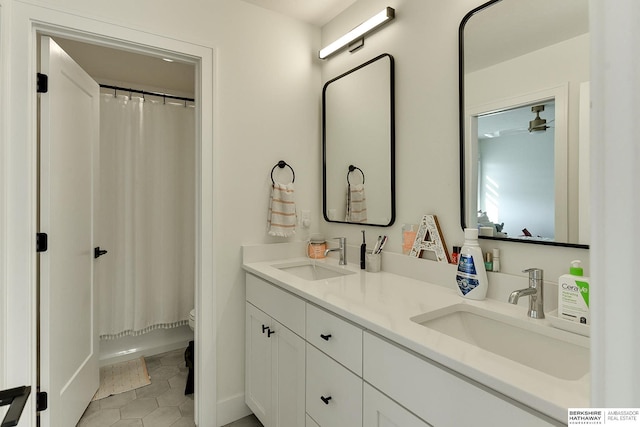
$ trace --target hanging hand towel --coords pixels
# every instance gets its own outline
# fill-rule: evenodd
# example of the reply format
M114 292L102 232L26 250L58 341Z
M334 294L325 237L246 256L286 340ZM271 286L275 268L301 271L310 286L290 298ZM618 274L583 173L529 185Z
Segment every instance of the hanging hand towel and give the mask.
M294 184L282 184L275 182L272 186L267 225L269 235L283 237L289 237L295 233L296 217L296 211L294 199Z
M347 205L346 212L347 210L346 220L347 222L360 223L367 223L367 214L366 199L363 184L356 184L354 185L348 185L347 192Z

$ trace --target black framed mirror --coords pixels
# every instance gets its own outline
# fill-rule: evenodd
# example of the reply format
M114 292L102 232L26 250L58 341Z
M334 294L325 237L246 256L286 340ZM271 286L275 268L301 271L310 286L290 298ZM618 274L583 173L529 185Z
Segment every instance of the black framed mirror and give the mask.
M582 248L589 248L589 160L588 156L589 54L588 0L492 0L468 12L459 26L459 115L460 137L460 199L462 227L479 227L481 238Z
M326 221L386 227L395 222L395 122L394 99L394 58L386 52L330 80L324 85L322 94L323 162L323 214Z

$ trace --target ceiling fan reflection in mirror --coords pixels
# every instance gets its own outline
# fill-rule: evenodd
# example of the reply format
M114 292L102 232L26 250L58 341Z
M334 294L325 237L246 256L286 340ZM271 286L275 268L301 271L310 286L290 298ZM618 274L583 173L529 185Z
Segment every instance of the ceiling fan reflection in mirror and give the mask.
M543 104L539 104L519 107L491 113L479 116L478 129L478 139L488 139L521 134L529 134L546 131L548 129L553 128L552 124L554 119L548 120L540 116L542 112L546 117L554 117L555 113L554 104L553 100ZM535 117L530 120L532 112L535 113ZM528 127L521 126L528 121Z
M528 132L534 132L545 131L550 127L545 124L547 123L546 119L540 118L540 112L544 111L544 105L538 105L531 107L531 111L535 113L536 117L529 122Z

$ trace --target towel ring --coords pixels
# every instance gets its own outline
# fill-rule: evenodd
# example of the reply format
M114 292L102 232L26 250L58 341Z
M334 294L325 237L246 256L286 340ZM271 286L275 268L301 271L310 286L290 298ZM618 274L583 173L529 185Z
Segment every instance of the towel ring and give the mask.
M361 173L362 177L362 181L363 185L365 182L365 176L363 171L359 168L353 165L349 165L349 170L347 173L347 179L348 185L350 185L350 181L349 179L350 173L356 170L357 170Z
M271 173L271 179L273 184L275 185L275 182L273 177L273 173L276 168L277 167L282 168L287 167L291 170L292 174L293 177L291 183L295 182L295 172L292 167L283 160L281 160L272 168Z

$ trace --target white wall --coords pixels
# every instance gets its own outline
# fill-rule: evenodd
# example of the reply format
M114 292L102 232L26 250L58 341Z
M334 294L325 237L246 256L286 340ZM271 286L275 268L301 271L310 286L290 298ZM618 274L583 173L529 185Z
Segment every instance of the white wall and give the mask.
M44 0L37 3L57 11L69 11L76 15L216 48L216 70L215 117L204 117L208 121L213 119L215 128L213 169L215 184L215 250L217 313L217 359L207 361L217 365L217 384L206 384L218 389L219 407L228 413L244 408L244 277L241 268L241 244L249 242L263 243L283 240L266 236L267 197L270 183L269 172L277 160L284 159L296 169L297 202L300 208L310 210L314 224L319 220L319 169L320 159L318 98L320 78L318 62L313 53L319 46L319 29L237 0L201 1L136 1L86 2L82 0ZM11 218L30 215L14 208ZM9 40L4 36L0 51L4 52ZM1 86L10 85L4 72ZM13 302L29 307L29 300ZM21 298L29 297L29 292L19 292ZM225 421L225 414L220 412L218 421ZM4 0L11 5L17 5L17 1ZM22 252L32 246L26 242ZM206 426L212 420L200 420ZM27 279L32 272L24 271Z
M401 253L401 227L403 223L417 223L423 214L436 214L449 247L463 243L463 232L460 225L459 182L458 87L458 28L461 20L468 11L484 3L480 0L469 0L450 2L431 0L360 0L322 28L322 44L327 44L388 5L396 9L396 19L366 39L364 47L352 54L345 50L323 62L322 77L324 82L383 52L389 53L395 57L396 77L396 184L397 218L393 227L383 229L367 227L369 237L386 232L390 238L385 250ZM546 279L556 281L558 276L566 272L572 259L582 259L589 274L588 250L553 247L507 242L482 241L483 248L500 248L502 271L511 274L523 275L520 270L530 267L544 268ZM326 236L346 236L349 244L359 243L361 226L324 223L322 229ZM368 195L374 190L367 188Z

